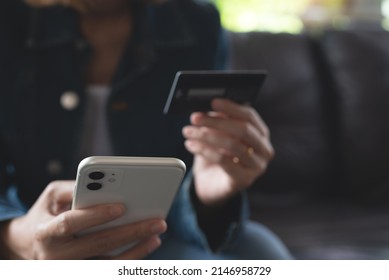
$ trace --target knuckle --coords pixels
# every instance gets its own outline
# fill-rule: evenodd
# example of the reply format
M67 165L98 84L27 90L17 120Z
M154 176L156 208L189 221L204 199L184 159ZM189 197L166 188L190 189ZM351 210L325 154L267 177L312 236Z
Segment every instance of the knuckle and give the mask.
M269 127L266 125L263 126L264 134L265 136L269 138L270 138L271 133Z
M71 219L67 213L62 213L56 226L58 234L64 236L71 234L72 224Z
M41 243L45 241L48 237L46 226L39 224L36 228L33 234L33 238L34 242Z
M275 150L273 146L269 143L267 150L266 148L267 153L266 157L269 161L274 159L275 155Z
M225 140L224 138L224 148L228 150L232 151L236 150L236 146L237 148L240 142L239 140L238 142L238 140L234 138L235 139L230 138L226 138Z
M199 138L206 138L210 136L210 130L204 127L203 127L199 129L198 134Z
M250 134L250 132L252 128L251 124L247 122L246 121L243 125L241 133L241 137L244 139L248 138Z
M248 118L252 121L254 121L256 118L258 114L256 110L252 107L247 107L247 112Z
M276 151L275 151L273 146L270 143L269 146L267 150L267 156L268 160L273 160L276 155Z
M51 182L47 185L46 190L45 190L48 195L48 196L52 197L55 192L58 188L58 183L60 182L56 181L53 181Z
M247 118L250 122L255 123L257 122L258 118L260 118L257 111L252 107L248 107L247 110Z

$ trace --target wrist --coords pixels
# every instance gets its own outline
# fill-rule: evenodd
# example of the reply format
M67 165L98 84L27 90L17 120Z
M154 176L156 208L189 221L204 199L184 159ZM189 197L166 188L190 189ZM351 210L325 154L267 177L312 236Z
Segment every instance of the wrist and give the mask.
M5 221L0 223L0 259L6 260L7 259L12 259L10 251L7 245L6 238L6 231L8 231L8 229L10 221Z
M11 224L14 220L7 220L9 221L0 222L0 259L9 260L13 259L13 260L17 259L21 259L21 257L14 252L11 248L10 244L10 240L9 240L11 236L10 231Z
M193 181L192 189L192 193L197 199L201 204L209 209L222 209L231 203L235 199L240 196L241 192L239 191L234 191L226 192L218 189L212 190L208 188L203 186L199 187L200 186L193 186L197 184Z

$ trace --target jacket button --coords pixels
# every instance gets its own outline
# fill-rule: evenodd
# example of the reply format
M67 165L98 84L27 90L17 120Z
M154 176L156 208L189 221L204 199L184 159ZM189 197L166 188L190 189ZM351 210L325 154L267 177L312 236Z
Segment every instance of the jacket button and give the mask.
M61 95L60 99L60 103L62 107L66 110L70 111L75 109L79 104L80 100L79 97L76 92L72 91L66 91Z

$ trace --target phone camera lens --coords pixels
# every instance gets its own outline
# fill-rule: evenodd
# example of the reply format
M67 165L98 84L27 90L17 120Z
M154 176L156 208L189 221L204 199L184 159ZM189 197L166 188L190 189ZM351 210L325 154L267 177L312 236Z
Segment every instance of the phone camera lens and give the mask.
M91 183L90 182L87 186L88 189L94 191L98 190L102 188L102 184L95 182Z
M93 172L89 174L89 178L93 180L99 180L103 178L104 177L104 173L99 171L94 171L96 172Z

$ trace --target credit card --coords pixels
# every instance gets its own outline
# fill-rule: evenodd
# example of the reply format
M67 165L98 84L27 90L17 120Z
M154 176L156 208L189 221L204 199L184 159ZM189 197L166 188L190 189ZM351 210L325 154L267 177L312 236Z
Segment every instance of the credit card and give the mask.
M226 98L241 104L253 105L257 98L261 88L266 78L267 74L267 70L252 70L248 71L183 71L177 72L170 92L164 108L164 114L188 114L192 112L204 112L211 111L211 100L215 98Z

